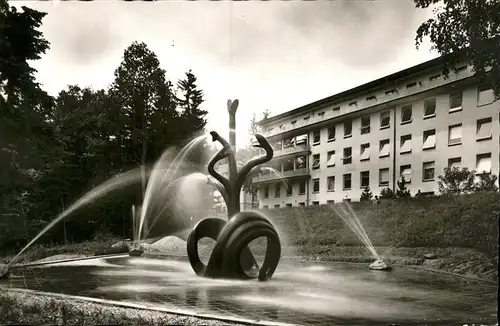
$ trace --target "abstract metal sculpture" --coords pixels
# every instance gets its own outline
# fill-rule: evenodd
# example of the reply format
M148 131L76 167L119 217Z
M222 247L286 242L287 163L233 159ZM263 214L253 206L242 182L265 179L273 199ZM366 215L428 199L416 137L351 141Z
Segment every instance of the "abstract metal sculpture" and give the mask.
M228 221L218 218L207 218L199 222L190 233L187 240L187 251L190 264L197 275L214 278L227 278L246 279L257 278L261 281L265 281L271 278L277 267L281 254L281 245L277 231L269 219L261 213L256 211L240 211L240 193L246 178L250 173L255 171L257 166L270 161L273 157L273 150L266 138L259 134L255 135L259 147L265 149L266 155L251 160L238 171L235 156L235 115L238 104L238 99L233 102L228 100L228 111L230 115L230 144L215 131L211 131L212 140L220 142L223 147L212 159L208 165L209 174L216 180L216 187L221 193L227 207ZM267 246L264 261L260 269L247 245L251 242L260 237L267 237ZM197 244L199 240L206 237L210 238L216 241L215 245L207 265L203 264L199 257ZM219 174L215 169L216 162L228 158L229 172L229 179Z

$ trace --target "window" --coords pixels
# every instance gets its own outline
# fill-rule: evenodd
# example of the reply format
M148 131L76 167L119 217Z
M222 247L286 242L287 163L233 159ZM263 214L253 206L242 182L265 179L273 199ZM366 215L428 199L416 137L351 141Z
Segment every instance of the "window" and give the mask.
M410 123L412 120L412 105L410 104L411 105L406 105L401 108L401 124L403 124Z
M429 81L433 81L439 79L441 76L441 74L437 74L429 77Z
M282 150L282 141L274 141L276 142L272 142L271 145L274 150Z
M385 186L389 186L389 168L383 168L379 170L379 186L383 187Z
M448 159L448 167L451 168L457 167L458 169L461 165L461 157L454 157L456 158L452 158Z
M385 111L380 113L380 129L385 129L390 127L390 113L389 111Z
M333 141L335 140L336 132L336 126L334 125L332 126L331 126L327 129L328 135L328 141Z
M264 198L268 198L269 196L269 185L265 185L264 188L264 195L263 193Z
M325 113L323 110L322 112L318 112L317 114L319 117L323 117Z
M283 140L283 148L289 148L294 146L294 138L292 137L293 138L288 138Z
M301 195L305 194L306 190L306 181L303 180L299 182L299 195Z
M406 134L408 135L402 135L400 138L400 154L404 154L411 153L412 151L412 138L411 134Z
M424 102L424 119L429 118L435 117L436 113L436 98L432 98L430 99L426 99Z
M456 124L458 125L449 126L448 139L448 145L450 146L457 145L462 143L462 124Z
M353 109L357 108L357 101L354 101L350 103L349 102L348 106Z
M377 100L376 96L375 95L370 95L372 96L368 96L366 99L367 102L376 102Z
M388 139L384 139L386 140L381 140L379 146L379 157L386 157L390 155L390 140Z
M412 88L416 86L417 84L417 82L413 82L408 84L407 83L406 88Z
M452 92L450 95L450 106L449 111L450 113L460 111L462 110L462 105L463 95L462 91L455 91L457 92Z
M262 207L263 209L267 209L270 207L267 205L263 205Z
M386 96L397 95L398 93L397 89L392 89L385 92L385 94Z
M476 138L478 140L492 139L492 119L491 117L489 118L481 119L477 121L477 125Z
M293 158L291 158L284 160L282 163L282 171L290 171L294 170L294 165Z
M286 207L290 208L288 207L292 207L292 204L291 203L287 203L286 206Z
M352 148L350 147L343 149L343 163L344 165L353 163L352 162Z
M343 190L350 190L351 188L351 174L344 174L343 177Z
M350 120L344 122L344 138L347 138L352 136L352 121Z
M317 178L312 180L313 182L313 193L318 193L320 189L320 187L319 178Z
M366 134L370 133L370 116L366 116L361 118L361 134Z
M296 145L303 144L307 143L307 134L304 134L297 136L295 140L295 143Z
M306 167L306 157L304 156L297 156L295 159L295 169L305 169Z
M327 154L327 167L335 166L335 151L329 151Z
M297 120L292 120L294 121L291 121L292 128L294 128L294 127L297 122Z
M320 154L314 154L313 156L313 160L312 169L319 169L320 167Z
M274 207L275 208L280 208L280 205L279 204L275 204Z
M370 144L368 143L364 143L366 144L362 144L360 150L360 161L370 160Z
M400 175L403 180L407 183L410 183L411 181L411 165L404 165L400 166Z
M424 131L423 136L423 148L424 150L433 149L436 147L436 140L435 129L430 130Z
M491 173L491 153L486 153L482 154L478 154L476 157L476 172L477 174L486 173Z
M422 180L425 181L433 181L435 176L434 177L435 171L435 163L434 161L430 161L428 162L424 162L423 165L423 173Z
M327 189L330 193L331 192L335 190L335 176L330 176L328 177L327 178Z
M454 70L455 73L458 74L463 72L467 69L467 65L463 65L463 66L456 67Z
M305 207L305 202L299 202L299 207Z
M313 131L313 145L316 145L320 143L321 136L320 131L321 130L317 130Z
M312 204L314 206L319 206L319 201L313 201Z
M339 114L340 110L340 108L338 105L336 108L335 106L332 110L334 114Z
M304 122L307 123L308 122L310 117L308 116L307 116L303 118Z
M478 106L486 105L492 103L494 100L494 93L492 88L491 85L485 84L478 86Z
M276 185L275 183L275 197L278 198L280 197L281 193L281 184L277 183Z
M336 202L333 200L327 200L327 204L333 204Z
M287 184L286 187L286 195L288 196L292 196L293 192L293 185L291 184Z
M361 186L359 187L364 188L369 187L370 182L369 171L362 171L360 174Z

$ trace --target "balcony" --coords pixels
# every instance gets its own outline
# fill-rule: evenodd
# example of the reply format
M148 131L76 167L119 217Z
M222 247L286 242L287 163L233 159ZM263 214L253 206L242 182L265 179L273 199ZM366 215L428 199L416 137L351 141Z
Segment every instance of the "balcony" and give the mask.
M282 175L278 175L277 173L272 172L264 174L261 174L257 176L252 178L252 182L255 184L262 183L267 183L279 181L281 178L290 179L309 177L310 173L308 168L302 168L304 169L299 169L281 172Z
M274 152L274 158L282 157L284 156L303 153L304 154L308 154L310 151L310 146L306 142L299 144L294 145L296 146L284 147L280 148L282 149L275 149Z
M293 124L288 123L281 125L281 129L276 127L270 132L265 132L263 135L268 138L273 138L273 139L290 136L305 131L310 127L320 125L323 121L326 125L330 120L340 116L345 116L351 113L360 111L365 109L383 104L387 104L393 101L415 95L439 87L443 86L474 76L473 69L470 66L455 73L451 72L447 79L441 78L430 80L428 75L423 76L419 79L415 79L412 83L408 82L397 87L392 90L378 94L377 93L376 102L366 100L361 98L356 101L357 105L356 109L347 108L347 103L343 103L341 110L326 110L325 114L320 116L316 115L311 115L307 120L297 119L300 120ZM304 111L301 115L308 115ZM270 125L265 128L273 126ZM407 85L413 85L410 87Z

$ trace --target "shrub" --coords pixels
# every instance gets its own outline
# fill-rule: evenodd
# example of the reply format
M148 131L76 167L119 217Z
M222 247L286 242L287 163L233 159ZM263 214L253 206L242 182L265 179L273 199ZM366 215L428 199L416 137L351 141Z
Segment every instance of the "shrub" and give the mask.
M373 196L371 191L369 187L365 187L363 190L362 195L361 193L360 201L369 201L371 200Z

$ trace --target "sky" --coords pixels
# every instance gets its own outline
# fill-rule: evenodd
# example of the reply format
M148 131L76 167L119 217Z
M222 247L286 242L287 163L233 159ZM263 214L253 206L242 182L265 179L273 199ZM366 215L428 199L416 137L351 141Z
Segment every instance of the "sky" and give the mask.
M135 41L144 42L156 53L170 80L175 83L190 69L197 76L199 85L205 95L204 109L208 111L207 130L216 130L223 135L228 135L227 99L238 99L240 103L236 117L237 146L241 148L250 142L249 130L253 112L260 118L265 109L276 115L431 59L437 56L426 42L417 52L415 45L415 32L419 25L430 17L430 11L415 8L412 0L248 1L244 2L212 1L187 1L127 2L108 0L85 2L72 1L64 2L19 1L9 2L17 7L26 6L46 13L41 30L52 46L42 58L32 64L38 70L37 78L45 90L54 95L71 84L98 89L107 87L114 78L113 72L121 62L125 48Z

